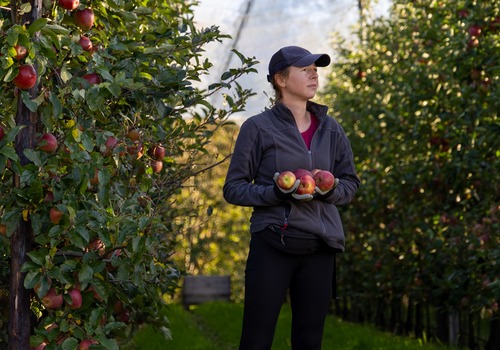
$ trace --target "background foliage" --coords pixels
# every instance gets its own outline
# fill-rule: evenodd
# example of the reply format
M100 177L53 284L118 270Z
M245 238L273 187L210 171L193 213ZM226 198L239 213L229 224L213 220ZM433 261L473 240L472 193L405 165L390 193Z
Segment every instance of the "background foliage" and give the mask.
M34 314L32 345L47 343L46 349L74 349L81 340L89 338L98 341L100 348L116 349L120 339L126 338L136 325L145 322L156 325L169 337L166 319L159 311L165 295L172 292L179 275L171 260L173 242L177 239L176 219L191 216L194 208L173 209L176 198L186 181L207 164L197 164L197 154L209 152L206 148L213 133L228 116L241 110L251 93L234 82L239 76L253 71L254 60L234 52L241 60L241 67L231 68L206 89L198 88L200 79L213 65L202 57L204 44L228 38L217 27L197 28L192 19L192 2L167 0L161 1L80 1L79 9L92 8L96 21L91 29L82 29L75 22L75 12L62 9L57 2L43 0L39 19L31 23L24 23L25 16L34 9L24 1L1 1L0 34L0 123L8 135L0 142L0 211L5 235L0 236L2 270L7 276L10 256L9 245L21 220L30 223L34 236L34 246L24 267L26 289L34 289L31 307ZM23 104L36 116L36 147L17 155L14 149L16 137L23 134L23 125L16 125L16 115ZM28 91L16 89L12 82L18 73L20 64L32 64L37 70L37 87ZM65 302L59 309L47 309L40 301L51 288L63 295ZM41 133L50 133L56 136L59 146L53 154L42 151L37 144ZM208 95L226 93L225 108L218 108L207 103ZM84 302L81 308L71 308L70 289L81 290ZM20 61L15 60L15 44L27 47L28 56ZM92 39L94 50L85 52L79 42L82 35ZM57 224L50 217L50 208L56 208L64 214ZM96 84L88 81L83 75L96 72L100 81ZM159 158L151 152L161 144L166 154Z
M366 41L338 44L339 57L334 66L330 82L322 97L332 107L332 113L348 130L362 182L355 203L342 213L348 234L347 253L342 255L340 274L341 293L345 298L342 307L345 315L355 320L370 320L389 330L439 337L444 341L457 341L456 334L448 333L449 319L456 320L461 343L473 348L484 345L489 332L488 347L496 348L498 325L500 242L499 124L500 18L498 1L417 1L395 1L390 18L377 20L362 29ZM487 320L492 330L481 330L482 320Z

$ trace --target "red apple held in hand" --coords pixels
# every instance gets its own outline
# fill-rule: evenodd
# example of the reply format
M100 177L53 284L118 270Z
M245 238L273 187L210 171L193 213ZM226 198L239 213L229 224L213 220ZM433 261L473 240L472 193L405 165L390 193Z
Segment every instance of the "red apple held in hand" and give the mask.
M61 307L63 302L63 298L62 294L57 294L55 288L50 288L46 295L41 300L43 305L48 309L57 309Z
M310 194L312 195L314 193L316 184L312 176L305 174L307 175L304 175L299 178L300 182L300 183L296 191L297 194Z
M295 174L291 171L284 171L279 174L279 175L276 181L277 185L282 189L287 190L291 189L294 185L296 180L296 178Z
M14 60L15 58L18 62L19 61L23 59L27 56L28 51L27 50L24 46L18 44L14 46L14 47L16 51L16 56L14 56Z
M76 9L79 5L79 0L59 0L59 6L67 10L71 10L69 11Z
M17 76L15 77L13 81L16 87L20 89L25 90L32 88L36 83L37 78L37 74L36 71L33 66L28 64L24 64L19 67L19 72Z
M314 175L314 178L316 185L321 191L326 192L332 189L334 185L335 181L334 175L330 172L326 170L321 170Z
M91 349L91 346L94 345L98 344L98 342L94 340L89 339L85 339L81 341L79 345L78 350L87 350Z
M85 36L81 36L79 40L79 43L83 50L87 52L92 52L93 50L93 46L92 42L89 38Z
M50 220L53 224L57 225L60 221L63 215L63 212L57 208L56 207L52 207L50 210Z
M82 76L89 84L94 85L99 84L101 81L100 77L97 73L93 72L95 73L89 73L85 74Z
M51 153L55 151L58 147L58 143L57 138L53 135L49 133L46 133L41 136L39 143L39 148L43 151L49 153Z
M94 23L94 14L93 10L89 8L84 8L86 9L76 11L74 18L77 25L84 30L88 30L91 29Z
M309 175L309 176L313 177L313 174L308 170L299 168L294 171L294 173L297 179L298 179L305 175Z
M82 303L82 296L81 291L77 288L73 288L67 293L70 295L71 299L71 305L68 306L73 309L77 309L81 307Z

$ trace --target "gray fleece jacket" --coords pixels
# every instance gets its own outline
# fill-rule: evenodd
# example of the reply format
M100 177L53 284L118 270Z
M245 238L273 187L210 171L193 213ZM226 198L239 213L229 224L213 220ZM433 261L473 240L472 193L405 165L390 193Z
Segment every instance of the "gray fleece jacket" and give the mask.
M253 207L250 230L251 234L260 231L271 225L288 226L287 230L304 232L321 238L332 248L343 251L345 240L342 222L336 206L349 204L361 182L356 174L350 143L339 123L327 114L327 107L313 102L308 102L307 109L317 117L320 123L312 139L310 151L307 147L296 125L292 114L286 106L278 103L270 109L248 119L242 125L235 146L223 189L224 198L228 202L236 205ZM327 195L305 202L295 200L283 201L278 198L273 189L274 183L273 174L287 170L295 170L300 168L311 170L316 168L330 171L340 180L339 185Z

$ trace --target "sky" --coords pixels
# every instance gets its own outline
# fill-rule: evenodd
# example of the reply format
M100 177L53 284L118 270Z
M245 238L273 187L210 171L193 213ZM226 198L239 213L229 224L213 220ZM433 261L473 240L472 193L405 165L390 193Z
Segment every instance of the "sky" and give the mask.
M294 45L303 47L314 53L327 53L334 59L334 43L339 37L350 38L354 26L358 23L358 0L231 0L199 0L199 4L195 9L194 19L198 27L219 26L221 32L231 35L233 39L224 40L223 43L212 43L206 46L206 56L214 64L211 75L207 79L207 84L214 81L211 76L217 77L230 67L238 67L240 60L229 51L234 47L246 57L255 57L260 63L255 67L259 73L244 76L238 81L244 88L251 89L258 94L249 99L245 112L238 113L232 118L244 120L269 106L269 96L273 96L272 89L266 78L268 63L272 55L283 46ZM378 0L372 6L373 16L386 15L390 5L389 0ZM325 83L328 68L319 68L320 86ZM222 98L218 95L211 103L217 105L222 103Z

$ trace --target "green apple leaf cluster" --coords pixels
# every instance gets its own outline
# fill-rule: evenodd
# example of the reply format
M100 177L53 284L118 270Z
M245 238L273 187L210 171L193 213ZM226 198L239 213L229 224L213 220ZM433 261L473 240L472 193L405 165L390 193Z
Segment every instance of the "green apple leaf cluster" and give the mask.
M176 194L180 193L184 183L197 172L196 155L205 153L212 134L231 114L241 111L252 92L235 83L241 75L254 72L255 61L234 50L242 65L228 70L220 81L214 81L207 89L200 83L213 65L203 57L203 47L209 43L229 39L218 27L198 28L194 22L191 2L169 0L157 1L81 1L75 10L63 9L57 1L38 1L34 9L22 1L0 1L0 123L6 134L0 142L0 204L1 224L6 233L0 237L2 266L8 266L8 242L15 237L19 221L29 223L33 233L33 246L22 269L26 275L24 287L33 291L32 310L36 317L31 345L45 342L50 350L59 346L69 348L88 339L94 339L105 349L113 349L140 324L145 322L155 325L168 336L168 323L160 311L166 297L176 286L179 274L170 258L173 253L172 238L176 230L176 219L190 213L173 209ZM30 89L20 89L14 83L21 64L33 65L37 74L36 85ZM52 287L64 297L64 303L57 309L45 308L42 299ZM225 107L212 106L208 97L223 91L226 97ZM82 307L71 308L70 289L81 290ZM27 112L33 120L29 125L18 125L18 115ZM81 19L75 14L86 9L92 9L93 18ZM58 141L50 145L39 138L47 132ZM16 45L23 46L28 54L18 59ZM26 21L35 10L40 11L37 20Z
M339 280L343 295L349 299L350 305L363 305L364 314L380 324L391 315L392 323L387 328L422 335L423 320L408 322L403 330L402 310L419 313L426 307L445 315L461 312L486 321L498 316L499 293L489 286L498 282L500 261L499 239L500 219L499 154L500 66L500 14L498 1L394 1L390 16L374 20L358 30L359 40L353 43L338 42L338 56L322 100L332 103L332 114L342 122L349 133L362 183L354 204L343 213L348 235L347 254L343 254ZM430 336L442 335L448 324L438 323L439 327Z

